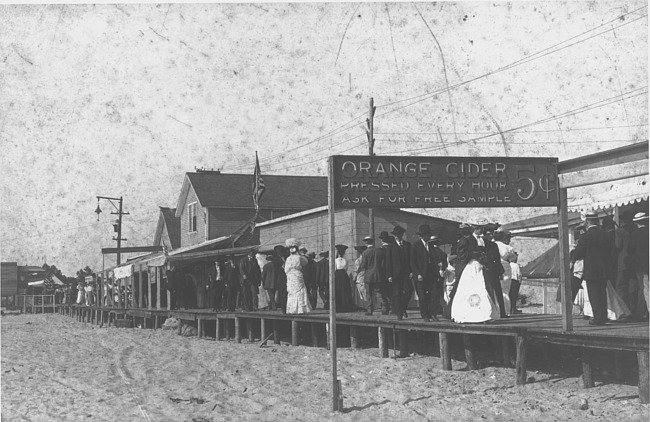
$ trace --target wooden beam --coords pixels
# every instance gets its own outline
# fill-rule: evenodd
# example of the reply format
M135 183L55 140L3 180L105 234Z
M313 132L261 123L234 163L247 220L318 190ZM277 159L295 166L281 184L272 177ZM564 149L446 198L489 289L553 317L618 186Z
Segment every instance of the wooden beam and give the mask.
M163 250L162 246L144 246L140 247L132 247L110 248L101 248L102 254L125 253L153 252L158 252Z
M518 335L516 338L516 385L525 385L527 381L527 373L526 350L526 339L524 335Z
M380 355L383 358L388 358L389 356L387 341L386 328L382 326L378 327L378 340Z
M439 343L440 355L442 362L443 366L443 370L447 370L451 371L452 367L450 351L448 341L448 334L441 332L439 335Z
M638 367L639 373L639 380L638 384L639 392L639 396L640 402L646 404L650 402L650 395L649 372L649 352L645 351L646 352L637 352Z
M646 140L637 143L584 156L559 162L557 166L559 175L580 171L600 168L641 161L645 160L647 165L649 144Z
M478 369L478 368L474 352L474 347L471 336L465 333L463 336L464 347L467 366L469 370L474 370Z
M569 246L567 204L567 188L560 188L558 193L559 197L557 210L558 216L559 240L559 247L560 281L562 288L561 294L562 314L562 325L564 333L573 331L573 307L571 283L572 276L569 263Z
M590 349L586 348L581 348L582 366L582 372L583 388L591 388L595 385L594 381L593 372L593 362L592 353Z
M579 171L558 175L559 186L562 188L572 188L589 185L614 181L648 174L648 164L647 155L645 161L640 161L622 164L606 168L597 168Z

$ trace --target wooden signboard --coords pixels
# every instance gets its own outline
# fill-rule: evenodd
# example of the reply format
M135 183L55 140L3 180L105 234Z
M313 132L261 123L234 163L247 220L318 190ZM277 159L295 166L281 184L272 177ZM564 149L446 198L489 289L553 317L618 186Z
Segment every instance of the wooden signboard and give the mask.
M523 207L554 207L558 205L557 158L519 157L414 157L389 156L333 156L334 208L394 207L399 208Z

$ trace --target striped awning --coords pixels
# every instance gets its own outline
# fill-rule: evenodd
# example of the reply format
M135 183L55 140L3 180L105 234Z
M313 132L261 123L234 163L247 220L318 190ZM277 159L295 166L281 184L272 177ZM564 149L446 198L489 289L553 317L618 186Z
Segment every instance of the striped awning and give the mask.
M569 189L568 194L568 211L585 212L601 209L607 209L615 207L628 205L647 200L649 196L648 175L643 175L630 178Z

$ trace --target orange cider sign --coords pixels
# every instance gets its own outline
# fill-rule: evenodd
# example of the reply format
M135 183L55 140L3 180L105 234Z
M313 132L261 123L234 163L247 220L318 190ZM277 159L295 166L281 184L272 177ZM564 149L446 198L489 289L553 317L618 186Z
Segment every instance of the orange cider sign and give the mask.
M557 158L521 157L440 157L364 156L332 156L333 198L335 208L387 207L404 208L506 207L549 207L558 205Z

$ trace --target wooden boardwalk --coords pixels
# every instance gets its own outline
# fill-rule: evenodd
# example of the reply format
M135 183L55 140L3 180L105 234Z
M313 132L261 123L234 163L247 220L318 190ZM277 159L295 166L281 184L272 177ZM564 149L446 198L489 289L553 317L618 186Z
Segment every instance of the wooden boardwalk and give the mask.
M436 322L426 322L421 319L417 310L411 310L407 319L398 321L394 315L379 315L367 316L362 312L336 313L337 333L349 334L351 348L358 348L361 330L376 329L381 357L388 357L389 336L396 338L393 347L399 347L399 355L403 357L408 354L408 332L424 332L437 333L438 342L443 369L451 371L451 358L448 335L453 333L462 335L468 369L477 369L476 350L473 340L476 335L493 336L501 340L501 354L503 365L510 366L510 353L512 342L516 351L516 384L523 385L527 382L526 361L526 343L533 339L544 344L550 343L579 347L582 355L583 384L586 388L594 386L591 350L596 349L636 352L639 372L639 396L642 403L650 402L650 389L648 384L649 326L647 322L627 323L609 323L603 326L592 326L581 317L574 317L574 331L563 332L561 315L521 314L488 323L474 324L461 324L442 319ZM88 307L73 305L61 307L59 312L75 317L80 321L110 324L116 318L142 319L142 327L158 328L161 321L170 316L186 321L197 322L199 337L206 337L206 321L216 321L211 336L217 340L230 339L241 342L243 330L249 341L273 339L277 344L280 340L280 327L291 325L292 345L300 345L300 333L311 332L310 346L325 345L330 336L322 334L328 332L329 312L320 309L307 314L289 315L276 311L236 312L213 312L207 309L164 310L131 308L125 309Z

